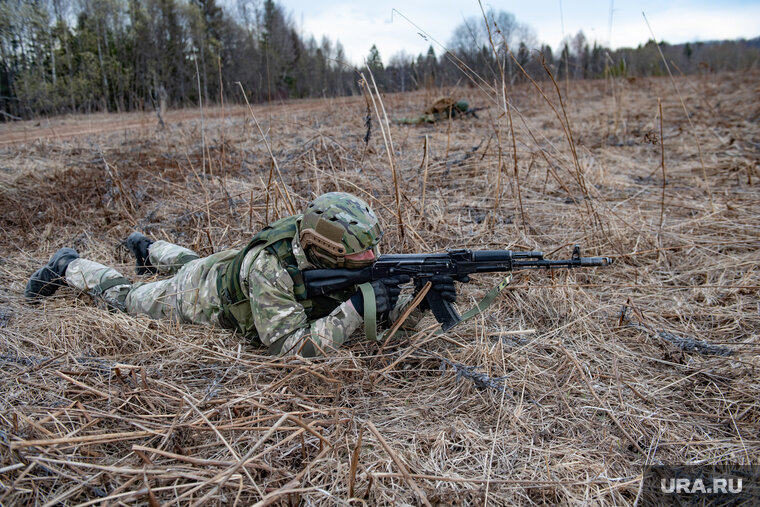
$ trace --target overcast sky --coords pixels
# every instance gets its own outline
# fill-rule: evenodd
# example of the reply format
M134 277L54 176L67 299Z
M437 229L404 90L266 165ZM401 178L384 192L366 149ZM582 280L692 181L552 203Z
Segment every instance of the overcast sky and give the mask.
M517 20L532 27L539 42L547 43L556 51L564 35L573 35L582 30L590 42L596 41L615 48L645 43L651 36L643 16L644 12L657 38L672 43L721 39L752 38L760 36L760 1L738 0L709 1L703 0L641 0L637 1L611 0L521 0L482 2L485 9L503 10L514 14ZM325 35L342 43L349 59L355 64L362 63L372 44L376 44L385 63L394 54L402 50L413 55L426 51L431 42L421 38L417 29L397 13L391 13L394 8L442 44L447 43L455 26L469 16L482 16L477 0L376 0L372 1L328 0L279 0L305 35L314 35L318 41ZM435 47L437 55L441 54L440 47Z

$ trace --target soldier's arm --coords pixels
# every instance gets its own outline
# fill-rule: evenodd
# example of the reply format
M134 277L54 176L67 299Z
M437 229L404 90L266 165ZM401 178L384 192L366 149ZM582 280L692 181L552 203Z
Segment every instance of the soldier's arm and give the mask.
M309 323L304 307L296 299L293 288L293 281L285 269L281 266L277 257L263 250L258 256L248 271L248 289L253 318L261 341L266 347L276 343L274 352L278 355L286 355L298 353L304 356L314 356L329 352L337 348L356 330L362 325L363 320L350 303L345 302L340 305L329 315Z

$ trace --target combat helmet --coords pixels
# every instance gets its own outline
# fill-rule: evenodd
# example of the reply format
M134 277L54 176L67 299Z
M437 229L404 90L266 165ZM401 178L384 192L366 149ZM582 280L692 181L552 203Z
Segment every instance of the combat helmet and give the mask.
M342 192L331 192L319 196L308 205L301 220L299 239L310 260L318 266L328 268L358 268L370 265L373 261L361 261L346 259L344 256L372 249L376 258L378 254L378 246L383 234L377 216L365 201L353 195Z

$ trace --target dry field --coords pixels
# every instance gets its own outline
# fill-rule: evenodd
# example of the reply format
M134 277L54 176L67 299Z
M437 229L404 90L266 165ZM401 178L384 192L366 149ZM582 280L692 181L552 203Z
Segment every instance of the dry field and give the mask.
M0 130L0 361L0 505L262 504L307 505L634 504L641 500L640 482L645 464L760 463L760 249L760 74L648 79L561 83L562 103L551 83L541 83L545 98L529 83L511 88L513 139L509 118L489 90L464 89L454 92L482 109L475 118L417 126L390 125L399 202L385 142L374 111L369 142L365 146L367 103L363 97L298 102L252 109L271 146L271 157L247 107L207 110L202 124L197 111L172 112L163 131L152 115L73 117L5 125ZM208 253L244 244L257 229L324 191L353 191L373 204L386 227L385 252L435 252L449 248L543 250L549 258L569 258L572 244L583 244L583 254L615 257L613 267L559 272L520 272L494 304L477 317L440 336L432 335L434 320L383 347L360 338L332 357L275 359L225 330L135 318L97 307L89 296L65 287L41 305L26 304L22 292L28 276L58 248L71 245L84 257L115 266L137 281L132 262L121 241L134 229ZM390 117L414 116L436 97L434 92L381 97ZM485 274L460 287L459 310L472 305L501 278Z

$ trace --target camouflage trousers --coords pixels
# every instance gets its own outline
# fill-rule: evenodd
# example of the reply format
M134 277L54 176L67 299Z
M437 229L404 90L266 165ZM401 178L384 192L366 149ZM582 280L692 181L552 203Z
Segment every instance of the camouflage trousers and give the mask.
M186 248L159 239L149 246L149 261L161 274L174 275L167 279L150 282L141 282L133 284L117 270L86 259L76 259L69 264L65 276L67 284L78 289L99 295L108 303L124 310L130 314L144 314L156 319L171 319L177 322L199 324L218 324L221 305L217 289L217 276L236 255L239 250L228 250L203 258Z

